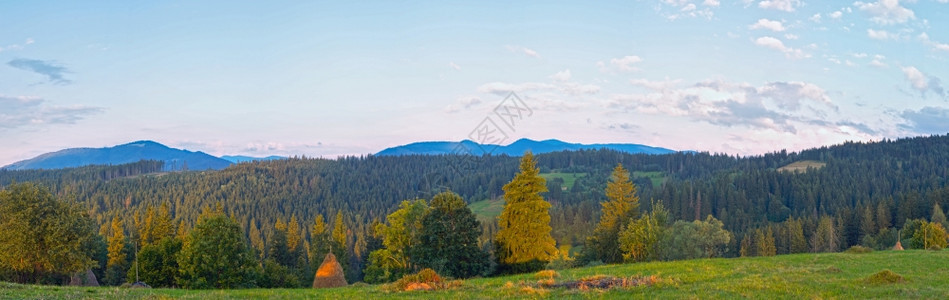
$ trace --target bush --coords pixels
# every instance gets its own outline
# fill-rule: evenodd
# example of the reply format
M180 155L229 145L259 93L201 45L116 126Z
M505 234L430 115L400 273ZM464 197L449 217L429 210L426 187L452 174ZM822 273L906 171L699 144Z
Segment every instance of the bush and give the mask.
M851 247L845 251L846 253L855 254L860 254L869 253L873 251L873 249L863 246L860 245L856 245Z
M876 284L884 284L901 283L905 281L905 280L902 276L887 269L885 269L872 275L865 279L865 283Z

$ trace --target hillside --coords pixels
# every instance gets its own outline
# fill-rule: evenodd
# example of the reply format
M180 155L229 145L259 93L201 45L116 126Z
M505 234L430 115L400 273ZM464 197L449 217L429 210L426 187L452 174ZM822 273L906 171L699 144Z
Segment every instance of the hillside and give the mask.
M113 147L95 148L72 148L44 154L31 159L20 161L3 167L3 169L14 170L47 169L57 169L79 167L91 165L116 165L132 163L144 160L164 161L166 170L219 170L231 165L229 161L215 157L205 153L171 148L153 141L138 141Z
M864 254L834 253L784 255L770 257L711 259L598 266L559 271L558 283L601 275L630 278L646 277L655 280L655 284L628 288L569 290L565 288L544 288L539 286L539 279L532 274L465 280L453 289L436 291L391 292L384 289L382 285L352 285L342 288L317 290L309 289L186 290L176 289L130 289L111 287L63 287L20 285L0 282L0 298L73 298L96 299L157 298L171 297L185 299L246 298L263 299L299 299L303 298L330 299L430 298L449 299L547 298L555 299L572 298L650 298L677 299L686 298L719 299L749 298L764 299L786 298L805 299L847 298L852 299L888 299L907 298L944 299L949 297L949 269L944 267L949 258L949 251L910 250L906 251L880 251ZM887 269L903 277L903 282L883 283L867 280L874 274Z
M419 142L385 149L377 153L378 156L427 155L468 154L478 156L486 154L497 155L520 156L526 151L530 151L535 154L539 154L563 151L593 150L604 149L633 154L667 154L676 152L668 149L643 145L614 143L606 144L587 144L569 143L553 139L541 141L536 141L528 139L520 139L508 145L481 144L468 140L457 142Z

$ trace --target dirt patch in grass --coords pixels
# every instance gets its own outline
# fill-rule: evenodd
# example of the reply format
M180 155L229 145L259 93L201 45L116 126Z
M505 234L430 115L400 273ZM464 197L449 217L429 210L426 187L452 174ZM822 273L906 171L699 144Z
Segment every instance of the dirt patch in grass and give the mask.
M889 284L902 283L906 280L900 275L887 269L881 271L871 275L864 280L866 283L873 284Z
M555 282L551 280L543 280L539 283L541 287L548 288L565 288L569 290L593 290L591 289L605 290L615 288L628 288L642 286L648 286L653 285L661 281L659 277L654 275L646 276L617 277L602 275L594 275L596 276L586 277L578 280L574 280L559 282Z

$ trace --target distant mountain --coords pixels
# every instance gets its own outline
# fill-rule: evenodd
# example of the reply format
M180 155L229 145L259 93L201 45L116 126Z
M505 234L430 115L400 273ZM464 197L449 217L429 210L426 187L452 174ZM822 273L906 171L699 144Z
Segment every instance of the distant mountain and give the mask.
M286 159L286 157L276 156L260 157L256 157L236 155L230 156L232 155L226 155L219 158L229 161L233 163L238 163L256 161L266 161L275 160Z
M528 150L535 154L564 151L607 149L628 153L660 154L675 153L676 151L668 149L637 144L622 144L618 143L602 144L588 144L568 143L553 139L541 141L536 141L528 139L520 139L511 144L505 146L489 144L481 144L468 140L457 142L420 142L389 148L375 154L379 156L426 155L436 155L457 153L477 155L488 154L498 155L505 154L509 156L520 156Z
M203 170L212 169L216 170L223 169L232 164L231 162L202 152L195 152L171 148L153 141L138 141L113 147L97 148L72 148L44 154L31 159L25 160L8 165L2 168L12 170L39 169L55 169L75 167L90 165L115 165L136 162L142 160L154 160L165 161L165 170Z

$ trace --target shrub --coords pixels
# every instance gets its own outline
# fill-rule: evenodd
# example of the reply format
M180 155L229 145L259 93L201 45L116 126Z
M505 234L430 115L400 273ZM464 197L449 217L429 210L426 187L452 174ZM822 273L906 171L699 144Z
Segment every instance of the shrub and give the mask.
M887 269L881 271L867 277L864 281L871 284L884 284L901 283L905 281L905 280L902 276Z
M846 253L855 254L860 254L869 253L873 251L873 249L863 246L860 245L856 245L851 247L845 251Z

